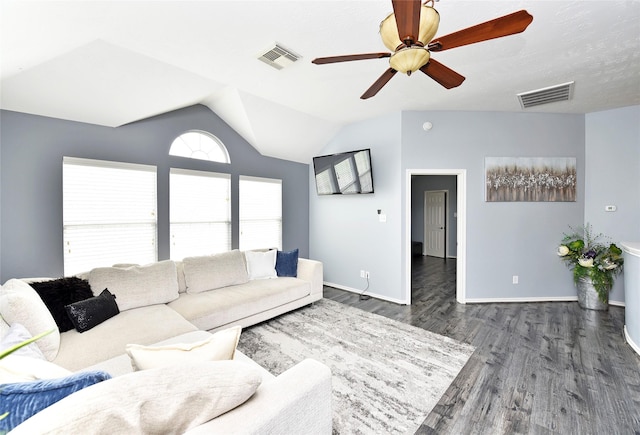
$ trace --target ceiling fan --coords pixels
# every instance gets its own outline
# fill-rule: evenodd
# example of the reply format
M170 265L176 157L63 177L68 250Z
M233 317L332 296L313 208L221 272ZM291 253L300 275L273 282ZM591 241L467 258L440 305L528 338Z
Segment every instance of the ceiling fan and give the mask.
M504 16L443 36L433 39L439 24L439 14L433 6L433 0L426 1L423 5L420 0L392 0L393 12L380 23L380 32L384 45L394 53L382 52L315 58L311 63L318 64L326 64L349 61L384 58L389 58L390 68L386 70L360 98L365 99L372 97L399 71L408 75L418 70L427 75L447 89L457 87L465 80L463 76L430 57L431 53L523 32L534 19L527 11L523 10Z

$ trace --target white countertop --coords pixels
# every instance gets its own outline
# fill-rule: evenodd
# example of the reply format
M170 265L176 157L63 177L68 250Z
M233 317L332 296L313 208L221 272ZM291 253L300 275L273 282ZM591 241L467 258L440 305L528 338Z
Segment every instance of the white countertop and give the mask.
M621 247L626 253L640 257L640 242L620 242Z

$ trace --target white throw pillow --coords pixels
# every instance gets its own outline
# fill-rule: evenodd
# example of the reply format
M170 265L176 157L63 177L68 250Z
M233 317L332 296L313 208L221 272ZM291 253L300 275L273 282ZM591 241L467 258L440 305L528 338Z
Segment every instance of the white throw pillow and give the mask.
M232 360L238 343L241 331L241 326L236 326L216 332L209 339L192 343L177 344L162 346L144 346L130 343L126 347L126 351L130 358L134 370L143 370L172 365L182 365L188 362L205 361Z
M131 373L92 385L68 396L38 413L14 429L11 434L56 433L77 434L84 433L154 433L183 433L212 419L242 404L253 395L261 382L261 376L256 369L238 361L217 361L192 363Z
M69 376L72 372L48 361L41 359L12 354L0 360L0 384L31 381L42 379L51 379Z
M25 327L33 337L34 336L53 329L53 332L38 340L36 344L40 349L46 358L51 361L55 358L58 352L60 343L60 334L56 323L51 314L40 297L34 289L22 280L16 279L11 279L0 287L0 316L9 324L19 323L25 326Z
M208 256L188 257L183 260L184 271L187 293L200 293L206 291L225 287L233 285L243 284L249 281L244 257L241 251L237 250L233 250L228 252Z
M0 341L0 351L4 351L33 338L33 337L26 328L26 327L19 323L14 323L2 337ZM9 355L17 355L34 358L42 359L42 360L46 359L42 352L35 342L33 342L14 351Z
M247 270L250 280L261 279L266 279L277 278L277 274L275 268L277 251L275 249L264 252L250 251L246 251L245 254L247 265Z
M173 261L165 260L142 266L134 266L126 268L110 267L96 268L90 271L88 279L95 297L99 295L106 288L116 296L116 302L120 311L124 311L138 307L168 303L178 298L178 287L176 266Z

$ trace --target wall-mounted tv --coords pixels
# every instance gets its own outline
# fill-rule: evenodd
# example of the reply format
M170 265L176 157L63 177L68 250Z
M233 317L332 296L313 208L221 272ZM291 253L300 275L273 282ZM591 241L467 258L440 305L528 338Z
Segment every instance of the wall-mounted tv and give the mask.
M360 150L345 152L329 155L313 157L313 161L316 184L316 188L318 195L352 194L365 194L374 192L372 170L370 153L370 149L364 149Z

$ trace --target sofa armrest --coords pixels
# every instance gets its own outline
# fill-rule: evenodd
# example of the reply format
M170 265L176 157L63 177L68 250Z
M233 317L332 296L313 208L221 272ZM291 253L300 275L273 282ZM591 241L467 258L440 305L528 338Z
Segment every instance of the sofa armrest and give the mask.
M299 258L298 263L297 277L300 279L311 282L311 295L318 295L322 296L323 292L323 263L319 261L302 258Z
M210 421L188 431L188 435L217 433L234 434L300 434L304 433L323 434L332 434L332 393L330 369L326 365L311 359L305 359L269 382L263 383L248 401L236 408Z

